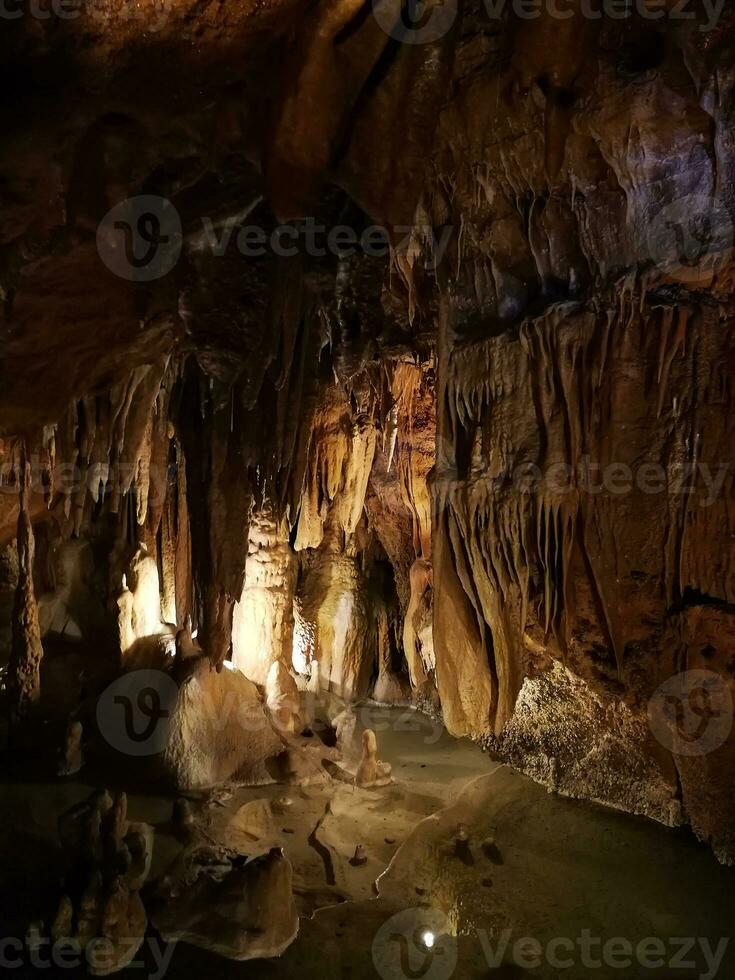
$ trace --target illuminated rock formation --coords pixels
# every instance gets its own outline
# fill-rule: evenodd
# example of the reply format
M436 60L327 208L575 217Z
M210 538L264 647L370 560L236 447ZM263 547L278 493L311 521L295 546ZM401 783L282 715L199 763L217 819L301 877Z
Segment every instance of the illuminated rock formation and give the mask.
M178 893L172 896L161 896L162 900L154 912L154 923L168 941L182 940L234 960L245 960L279 956L293 941L298 933L299 921L292 893L292 867L282 851L275 849L251 861L224 864L225 875L205 866L197 873L188 875L191 885L171 883Z
M6 622L9 715L65 722L79 710L87 737L90 706L122 668L163 668L179 690L165 762L179 787L208 788L232 778L261 779L282 748L267 711L294 741L305 717L285 703L297 689L319 699L330 717L370 697L420 707L560 793L588 798L670 824L687 823L727 861L735 859L735 735L708 722L732 708L735 588L733 262L735 235L735 14L728 8L679 20L671 3L591 19L577 1L559 22L548 8L526 20L508 5L494 18L483 3L429 4L412 30L399 3L363 5L343 0L298 13L291 3L222 5L140 3L133 18L114 0L98 16L50 30L31 16L14 21L3 46L14 96L4 132L0 261L2 331L0 548L8 548L0 591L16 600ZM64 713L42 675L66 668ZM258 733L231 722L230 700L253 711ZM696 684L671 714L659 709L679 693L681 674Z
M295 560L289 545L289 529L284 519L277 522L266 513L261 512L252 516L250 523L248 556L245 572L245 587L233 613L233 661L247 677L259 684L265 684L272 666L279 663L287 667L291 665L293 640L293 607L296 578Z
M363 733L362 742L362 755L355 776L355 784L362 788L369 788L388 784L390 780L391 766L377 759L377 739L374 731L368 729Z
M255 686L240 671L227 669L219 673L213 671L208 661L204 658L196 664L190 677L181 685L178 698L168 723L166 743L162 759L166 774L180 790L205 789L219 785L233 777L249 785L268 779L266 762L283 751L283 746L270 724Z

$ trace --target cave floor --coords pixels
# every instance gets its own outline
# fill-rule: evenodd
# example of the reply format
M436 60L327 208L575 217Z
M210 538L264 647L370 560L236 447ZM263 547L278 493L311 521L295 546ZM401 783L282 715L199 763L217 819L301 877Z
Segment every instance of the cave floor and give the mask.
M197 840L254 855L281 845L294 865L294 889L302 919L299 937L279 960L235 962L179 942L165 966L165 977L320 978L428 978L520 977L727 978L735 977L735 957L731 948L734 869L720 867L710 851L685 831L672 831L650 822L583 803L558 798L511 769L492 762L475 744L451 738L438 726L415 712L366 706L358 711L361 726L377 730L381 758L393 764L393 785L365 791L327 777L298 787L284 784L231 789L194 803ZM64 782L3 784L0 849L5 935L32 911L35 882L47 880L59 813L85 798L98 783L85 775ZM163 874L183 849L170 824L170 797L129 795L129 816L157 827L153 876ZM163 948L151 929L150 940L122 975L163 979L156 951ZM415 940L429 930L437 936L430 952ZM351 863L357 843L364 845L366 862ZM74 975L76 971L50 966L43 975ZM539 946L513 946L527 936Z

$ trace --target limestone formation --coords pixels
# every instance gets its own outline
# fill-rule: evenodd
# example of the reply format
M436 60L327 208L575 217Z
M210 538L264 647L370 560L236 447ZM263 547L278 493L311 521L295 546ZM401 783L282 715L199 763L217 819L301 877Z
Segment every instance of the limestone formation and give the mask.
M271 812L282 814L288 813L289 809L293 806L293 800L287 796L279 796L271 801Z
M409 575L410 585L410 598L405 617L403 639L404 649L406 653L412 687L419 689L424 685L430 672L435 667L431 626L431 607L427 611L425 607L426 592L431 588L432 572L430 563L424 559L418 559L411 567Z
M154 666L164 662L176 649L174 638L176 632L173 626L162 622L162 596L157 564L143 544L138 549L128 565L122 579L122 589L117 598L119 643L122 665L128 668Z
M233 960L244 960L278 956L292 943L298 932L298 918L292 892L292 867L280 849L273 850L246 863L242 858L226 866L221 874L211 874L205 866L189 887L183 887L178 895L160 903L153 914L154 925L168 941L184 941Z
M275 661L269 669L266 681L266 702L270 716L277 731L289 734L299 733L304 726L301 716L301 708L299 692L295 681L289 670L282 661Z
M146 883L152 867L154 846L154 827L144 823L130 823L127 818L127 796L119 791L113 799L106 790L97 790L86 800L60 816L58 830L67 865L63 885L69 890L59 897L50 932L52 942L69 942L83 953L91 975L105 976L119 971L131 962L142 945L147 927L147 917L140 891Z
M277 520L266 512L260 511L250 521L248 553L244 589L233 613L233 661L247 677L259 684L267 684L270 670L277 662L287 668L291 662L293 639L293 600L296 581L294 556L289 545L289 528L285 519Z
M11 717L12 721L20 721L27 718L40 698L40 670L43 653L33 577L35 545L33 528L29 512L31 488L31 472L23 451L21 457L20 490L20 504L17 529L18 575L13 611L11 656L8 672Z
M91 866L101 861L103 857L103 845L108 846L102 831L109 826L113 809L113 799L107 790L93 791L88 800L70 808L60 815L57 822L58 835L62 845L72 860L86 862ZM113 849L118 848L116 843Z
M112 808L114 802L110 793L107 789L103 789L92 792L88 802L91 807L103 816Z
M332 0L299 10L291 3L138 3L107 0L95 18L15 17L1 44L12 106L3 122L0 222L0 650L10 766L22 775L65 775L64 794L81 765L113 765L120 783L184 792L292 779L305 791L355 770L352 710L370 702L416 708L556 792L691 830L726 863L735 861L735 726L729 723L735 691L735 331L735 13L730 3L640 2L592 13L578 0L525 17L516 4L433 2L416 4ZM119 796L112 807L87 806L63 819L63 839L89 862L108 858L137 881L148 848L125 828ZM146 747L138 701L120 692L139 669L172 683L156 746ZM371 788L385 781L372 732L365 732L357 784ZM94 713L106 694L130 731L109 739Z
M388 785L391 780L391 766L387 763L379 761L377 757L377 739L374 731L368 729L363 732L362 739L362 756L355 777L355 784L363 789Z
M181 685L177 702L168 721L166 744L162 756L162 765L167 776L179 790L198 790L212 788L232 778L250 784L268 778L266 761L283 751L283 745L271 725L256 688L240 671L227 669L217 674L207 660L197 662L194 673Z

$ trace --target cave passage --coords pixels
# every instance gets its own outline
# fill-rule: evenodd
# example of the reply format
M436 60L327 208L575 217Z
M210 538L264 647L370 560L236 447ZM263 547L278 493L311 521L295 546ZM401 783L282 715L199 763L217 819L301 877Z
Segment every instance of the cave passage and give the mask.
M532 977L729 980L735 973L731 907L735 833L735 11L716 0L506 0L314 0L139 0L14 4L1 11L0 292L0 965L19 976L211 976L457 980Z

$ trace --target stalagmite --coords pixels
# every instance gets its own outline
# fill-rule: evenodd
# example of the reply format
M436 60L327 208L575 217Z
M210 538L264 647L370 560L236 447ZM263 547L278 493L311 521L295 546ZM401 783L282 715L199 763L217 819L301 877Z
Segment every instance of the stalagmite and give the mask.
M275 726L278 731L292 734L300 731L303 725L298 687L292 675L282 661L276 661L271 665L266 681L266 703Z
M253 515L250 525L249 540L244 589L233 613L233 661L247 677L259 684L265 684L273 666L279 663L287 668L291 664L293 641L293 602L296 583L295 561L288 542L288 527L286 521L277 519L265 510Z
M362 756L355 777L355 784L362 788L369 788L387 785L391 782L391 766L387 763L379 761L377 757L377 739L374 731L369 729L363 732L362 741Z

